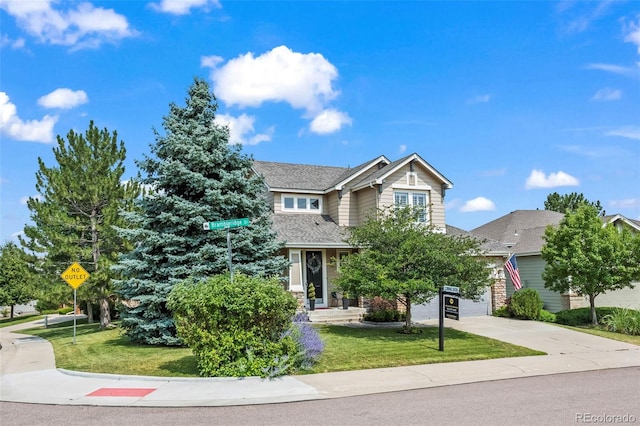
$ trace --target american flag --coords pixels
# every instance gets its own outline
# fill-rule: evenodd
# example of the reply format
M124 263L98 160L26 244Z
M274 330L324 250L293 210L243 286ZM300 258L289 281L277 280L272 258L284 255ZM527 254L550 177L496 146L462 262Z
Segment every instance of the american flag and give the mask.
M512 254L509 258L505 264L505 268L507 269L513 285L516 291L522 288L520 277L516 260L515 254Z

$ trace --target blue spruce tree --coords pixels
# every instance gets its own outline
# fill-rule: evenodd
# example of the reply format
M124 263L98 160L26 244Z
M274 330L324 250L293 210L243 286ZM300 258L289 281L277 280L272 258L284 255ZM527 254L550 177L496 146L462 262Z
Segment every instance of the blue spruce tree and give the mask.
M242 218L250 218L250 226L232 229L233 270L247 275L279 276L289 263L279 253L282 246L276 239L272 230L268 206L263 196L263 180L251 171L253 159L242 153L240 145L230 146L228 128L213 123L217 104L208 84L200 78L195 78L184 107L171 103L169 114L163 118L164 136L155 131L156 144L151 146L151 154L137 163L143 173L142 183L151 189L151 193L138 200L138 209L126 214L130 227L120 229L121 234L136 244L134 250L124 256L116 267L124 278L118 282L119 294L124 302L121 313L122 325L126 334L136 342L150 344L181 345L171 313L166 306L167 297L175 284L189 277L199 279L228 272L227 238L226 231L203 231L203 222Z

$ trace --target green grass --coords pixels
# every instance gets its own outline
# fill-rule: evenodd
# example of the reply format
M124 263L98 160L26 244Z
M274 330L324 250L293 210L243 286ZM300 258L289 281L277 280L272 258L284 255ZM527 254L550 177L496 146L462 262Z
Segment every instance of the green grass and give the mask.
M42 319L44 315L34 314L30 314L28 315L16 316L15 315L13 319L7 318L0 319L0 328L16 325L28 322L31 322L35 320Z
M398 334L399 328L368 328L325 325L317 328L325 344L325 350L318 364L303 374L400 366L534 355L545 353L451 329L445 329L445 352L439 352L438 327L424 327L421 334ZM170 377L198 377L196 359L189 348L139 345L132 343L122 335L119 328L100 330L98 324L88 324L82 319L76 326L76 344L73 344L73 325L68 323L58 324L45 329L39 328L21 331L21 333L41 336L52 343L58 368L87 372Z
M369 328L326 325L318 327L320 334L325 343L325 350L319 362L309 373L313 373L402 366L499 358L540 355L545 353L452 329L446 328L444 336L444 352L439 351L439 331L437 327L421 327L422 332L417 334L407 334L399 333L400 328Z
M586 325L580 326L570 326L558 324L553 324L555 325L576 331L582 332L623 342L640 346L640 335L630 335L608 331L601 326Z

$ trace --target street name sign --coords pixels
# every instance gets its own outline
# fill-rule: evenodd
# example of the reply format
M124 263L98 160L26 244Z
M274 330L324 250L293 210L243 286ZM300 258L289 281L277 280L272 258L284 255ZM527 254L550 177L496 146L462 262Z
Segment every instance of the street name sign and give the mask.
M75 290L81 285L88 279L90 275L79 263L75 262L70 266L61 274L61 278L70 286Z
M443 286L443 292L446 293L450 293L459 294L460 290L459 287L455 286Z
M234 219L218 221L207 222L203 223L203 230L215 230L228 229L247 226L250 224L249 218L242 218L238 219Z

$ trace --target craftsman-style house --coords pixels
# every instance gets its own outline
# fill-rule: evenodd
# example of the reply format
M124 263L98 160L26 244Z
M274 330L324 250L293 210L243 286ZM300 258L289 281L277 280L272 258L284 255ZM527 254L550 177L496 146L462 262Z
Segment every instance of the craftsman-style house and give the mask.
M359 225L367 216L378 208L395 205L412 205L424 210L419 220L446 233L444 198L446 190L452 188L452 182L418 155L414 153L392 162L383 155L355 167L335 167L255 161L253 167L255 172L264 177L269 205L273 213L273 225L279 239L285 242L285 255L290 261L288 276L288 288L304 300L308 284L313 283L316 294L316 307L329 307L336 302L333 281L338 272L340 258L355 249L345 242L345 228Z

